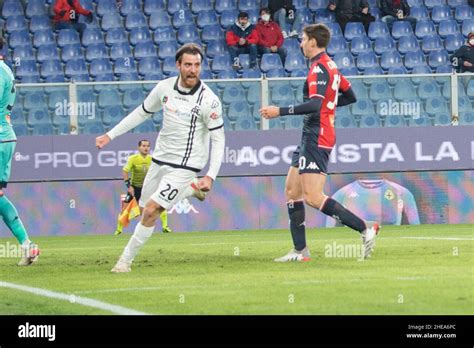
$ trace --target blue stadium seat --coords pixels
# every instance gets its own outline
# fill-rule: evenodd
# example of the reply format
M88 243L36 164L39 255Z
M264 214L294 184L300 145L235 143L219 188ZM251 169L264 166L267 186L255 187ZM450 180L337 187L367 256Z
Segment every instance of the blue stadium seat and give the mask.
M470 19L465 19L462 23L461 31L464 36L467 37L469 33L474 32L474 18L468 18Z
M410 127L417 126L432 126L432 123L429 117L425 114L422 114L417 117L412 117L414 116L409 117L409 125Z
M434 125L437 126L447 126L451 124L451 115L447 113L438 113L433 116Z
M63 29L59 31L58 38L58 46L61 48L65 46L65 45L76 44L80 44L80 40L79 35L77 31L73 29Z
M238 5L238 10L248 12L252 10L257 10L257 12L260 8L260 4L257 1L253 0L239 0Z
M40 105L37 107L31 108L27 113L27 124L31 127L36 124L43 124L47 123L52 124L50 115L46 106L47 105Z
M261 71L256 69L243 69L242 74L242 78L260 78L261 76ZM243 83L244 85L244 82Z
M351 82L351 87L353 90L355 94L358 99L367 99L369 98L367 90L362 80L358 79L353 79ZM380 83L381 79L377 79L378 83Z
M157 52L153 42L149 41L144 41L142 42L138 42L135 47L134 50L134 55L135 59L140 60L141 58L150 57L157 57Z
M207 11L202 11L198 13L196 23L199 28L203 28L206 26L219 24L218 19L216 12L213 10L209 10Z
M2 17L7 18L18 15L23 15L24 13L23 8L21 2L17 1L4 1L3 7L2 10Z
M417 21L415 32L415 34L418 39L422 39L425 36L432 35L436 34L436 30L434 24L431 20L420 20L422 21Z
M90 74L92 77L96 77L97 75L112 74L112 67L108 58L103 58L101 59L95 59L91 61L90 68Z
M442 21L439 25L438 31L440 36L443 38L445 38L450 35L454 35L459 34L459 30L457 24L457 22L453 19L449 19L451 20L446 20Z
M180 44L193 43L198 43L200 40L199 34L195 26L193 25L184 25L180 27L179 27L177 35L178 41Z
M43 91L37 91L35 92L31 92L26 94L24 99L23 104L24 109L28 111L28 110L36 108L45 108L47 104L44 93Z
M398 79L398 80L395 85L394 90L394 97L398 100L410 99L417 95L416 91L413 84L409 79L403 79L405 78L401 79Z
M216 0L215 5L215 10L220 14L221 14L225 11L232 10L237 10L237 1L235 0Z
M172 26L169 26L165 27L161 27L157 28L154 30L153 41L156 45L159 45L164 42L168 42L171 41L176 42L176 35L175 31Z
M288 83L282 82L277 82L279 83L274 83L270 86L271 92L270 94L272 103L278 104L283 101L290 99L290 100L294 100L294 95L291 87Z
M161 71L161 66L157 58L149 57L148 58L144 58L140 60L138 70L140 75L144 75L147 73L152 73L158 71L162 72Z
M88 71L84 60L82 59L77 59L73 60L66 61L65 74L68 78L74 78L78 75L88 74Z
M432 10L431 17L434 23L438 24L444 20L448 20L452 18L451 13L449 6L445 5L441 5L437 6L434 6Z
M144 93L142 88L136 88L125 91L123 98L123 104L125 108L134 108L142 103L145 97Z
M382 75L384 74L383 70L380 66L376 66L374 67L370 67L365 69L364 72L364 76L371 76L378 75ZM369 85L370 85L378 80L377 78L368 78L366 77L363 82Z
M80 127L80 134L86 134L97 135L104 134L105 130L103 123L100 121L92 121L94 122L89 121L82 127Z
M37 48L43 45L56 44L55 39L54 41L53 31L51 30L39 30L34 33L33 38L33 45L36 49Z
M226 28L234 24L238 15L238 11L236 10L224 10L220 15L220 23L221 27L225 29Z
M425 79L420 82L418 89L418 95L421 99L425 100L429 98L432 98L441 97L441 93L438 85L434 80L430 79Z
M227 113L227 117L232 121L236 121L238 118L243 117L248 117L251 115L248 103L243 100L238 100L230 103L228 109Z
M365 52L372 51L372 43L368 37L366 36L362 36L358 37L354 37L351 43L351 53L355 55L357 55L362 52Z
M348 47L345 39L341 36L334 36L336 37L332 37L330 41L328 46L327 51L330 55L333 55L337 53L347 53L348 51ZM298 45L298 47L291 48L294 50L300 50L299 46L299 42L295 39L294 39ZM286 38L285 42L289 40L287 39ZM287 51L290 52L292 51Z
M114 126L122 120L124 116L126 116L122 107L118 105L106 105L101 112L101 116L103 123L107 126L113 127Z
M448 0L447 2L451 9L455 9L458 6L462 5L467 4L467 0Z
M209 10L214 10L213 5L211 0L195 0L191 2L191 9L194 14L198 14L202 12L211 11Z
M282 69L283 65L281 59L279 55L274 53L266 53L262 55L262 57L260 65L261 70L266 73L268 71L274 69Z
M220 70L222 71L218 71L216 79L234 79L238 78L238 75L236 71L234 70Z
M51 60L46 60L42 63L41 67L40 72L41 77L45 78L48 76L53 76L58 74L58 72L62 74L63 74L63 69L61 63L58 59L49 59Z
M163 0L145 0L144 5L144 12L147 16L151 16L154 13L160 12L164 12L165 8L165 1Z
M380 81L382 82L376 82L371 85L369 95L370 99L376 102L377 101L383 99L387 99L392 97L391 91L387 83Z
M357 67L359 70L363 70L369 67L379 66L378 65L377 58L374 52L370 51L368 52L364 52L360 53L357 59Z
M28 18L30 18L35 15L39 15L47 17L48 15L44 0L29 0L27 3L25 13Z
M13 124L13 128L15 132L16 136L25 136L29 135L29 131L27 126L25 125L27 124Z
M28 32L25 28L25 30L17 31L12 32L9 36L9 40L8 41L9 46L14 49L21 46L31 46L31 40Z
M349 67L342 67L337 69L346 77L351 76L355 76L359 75L359 71L358 71L357 67L353 66Z
M401 57L399 53L395 51L391 52L386 52L382 54L380 64L383 70L387 71L390 68L397 67L401 67L402 65L402 61Z
M357 128L357 124L355 118L349 113L344 114L340 114L340 110L341 112L343 110L342 109L338 110L335 119L335 127L338 128Z
M153 122L152 120L147 120L135 128L134 127L133 133L156 133L156 127Z
M304 116L300 115L291 115L293 116L289 116L283 117L285 129L296 129L301 130L303 127L303 122Z
M444 50L440 50L438 51L434 51L430 52L428 59L428 63L430 67L435 68L442 66L445 66L450 64L448 53Z
M275 130L279 130L283 129L283 126L281 118L274 118L269 120L269 129Z
M405 36L404 36L399 39L398 47L398 51L403 54L405 54L408 52L413 52L420 51L421 49L418 41L414 35L409 35Z
M178 46L176 42L170 41L168 42L164 42L160 45L158 53L158 57L163 60L164 59L168 57L174 57L178 48Z
M459 106L458 104L458 109L460 113L469 112L473 111L473 108L472 103L469 98L468 96L459 96L458 99Z
M139 13L135 12L127 15L125 22L125 28L129 31L130 31L136 28L146 28L147 30L147 22L145 17L143 13Z
M85 56L87 61L89 62L94 59L107 58L108 60L109 56L106 47L104 43L100 43L96 44L92 44L87 47Z
M145 81L159 81L164 79L165 78L163 74L160 69L160 71L148 72L144 74L143 79ZM150 90L155 86L153 86L148 90ZM147 90L146 87L145 89Z
M131 30L129 40L131 45L135 46L138 42L150 41L151 43L151 36L150 32L147 28L143 27L144 28L134 28Z
M266 72L266 77L269 78L277 78L288 77L288 76L286 72L283 68L274 68L276 69L271 69Z
M126 56L124 57L118 57L115 62L114 65L114 73L118 75L119 74L136 74L136 69L134 59L130 56Z
M15 64L22 61L27 60L35 60L35 57L33 49L31 45L27 45L23 46L19 46L14 49L13 54L13 60Z
M327 0L309 0L308 3L308 7L312 12L316 12L316 10L325 9L328 7L329 3L329 1Z
M155 30L159 28L167 28L171 26L171 17L165 12L155 12L151 14L149 22L149 26L151 30Z
M125 42L120 42L122 43L116 43L111 46L110 51L110 59L115 60L125 57L132 57L132 52L129 44Z
M472 18L474 14L474 10L470 5L464 4L466 5L460 5L455 8L455 19L460 23L467 19Z
M48 101L48 106L49 110L53 111L53 110L57 109L57 105L67 103L69 102L69 94L67 90L58 90L56 89L49 94ZM55 125L59 125L58 124L55 120L53 114L53 122ZM64 123L64 121L59 119L56 121L60 121ZM61 119L65 119L65 117L61 117ZM69 118L67 118L67 122L69 122Z
M139 0L122 0L122 3L120 7L120 12L123 16L127 16L130 14L134 13L141 12L141 1Z
M194 25L194 22L192 12L188 9L184 10L182 10L175 13L174 14L172 20L172 24L175 29L179 29L181 26Z
M425 0L424 2L426 7L429 9L433 9L437 6L439 6L445 4L446 0Z
M119 43L127 43L128 45L128 37L124 29L120 27L121 28L114 28L109 30L106 34L105 41L108 46L110 46Z
M18 124L26 125L26 117L23 111L24 111L22 106L19 105L19 103L16 103L13 107L10 114L10 119L13 125L20 125Z
M212 42L213 41L217 41L224 40L224 33L222 29L219 24L215 25L212 25L204 27L201 32L201 39L206 43Z
M174 0L172 1L168 1L167 10L170 15L173 15L178 12L181 11L189 10L186 0Z
M409 22L407 21L396 21L393 23L392 30L392 37L397 40L405 36L413 36L414 34L413 29Z
M320 9L316 11L314 15L314 22L317 23L323 23L325 24L330 23L335 21L335 13L330 11L327 9Z
M215 56L212 62L211 67L212 72L217 74L218 72L219 71L224 70L228 70L231 65L232 65L230 55L226 54L226 55Z
M326 24L329 29L331 33L331 37L339 36L343 36L343 34L340 26L339 23L335 22L331 23L328 23Z
M387 127L406 127L407 125L405 119L400 115L389 115L385 117L384 126Z
M244 69L249 69L250 67L250 59L249 54L240 54L238 57L239 63L242 67Z
M174 72L177 72L176 64L175 59L174 57L166 57L163 62L163 65L162 70L165 75L168 76Z
M360 120L359 125L362 128L370 128L381 127L381 122L378 116L379 115L374 114L364 115L366 114L362 115Z
M72 60L83 59L84 55L81 47L78 43L74 45L67 45L62 48L61 53L61 60L65 63Z
M15 65L15 75L23 81L23 77L32 76L39 76L38 70L36 65L36 61L29 61L25 60L20 62L19 61L19 65Z
M243 87L239 84L227 84L229 85L225 85L225 86L222 97L222 102L225 104L230 104L231 102L244 100L245 98L245 93Z
M443 44L440 37L436 34L432 35L428 35L423 37L422 42L422 49L425 54L428 54L429 52L439 50L444 48Z
M445 47L448 52L448 53L452 53L457 50L464 44L465 40L462 34L459 33L455 35L448 35L445 40Z
M249 84L248 89L246 93L246 99L249 103L253 105L257 103L258 104L260 103L261 97L261 89L259 84L254 82ZM242 83L243 87L244 86L246 84Z
M46 76L45 78L45 82L48 83L64 83L65 81L64 73L61 71L62 72L58 72L56 75Z
M34 124L32 127L31 131L31 135L43 136L52 135L55 133L54 129L51 123L45 123L41 124Z
M384 37L380 37L375 40L374 46L374 50L376 54L380 56L381 55L386 52L394 51L396 50L396 46L394 41L390 36L386 36Z
M375 112L374 108L370 99L359 99L351 106L352 110L352 115L357 116L375 114Z
M100 91L98 98L98 104L99 108L103 109L104 107L109 106L117 105L117 102L121 100L121 98L117 90L115 89L104 89Z
M15 31L25 30L29 28L27 28L27 24L23 15L16 15L7 18L5 28L8 33L11 33Z
M84 31L82 39L82 44L86 47L87 47L92 44L104 44L104 38L103 38L101 30L98 28L86 28Z
M258 127L256 122L254 118L249 114L246 116L242 115L242 116L237 118L235 122L235 130L240 131L244 130L242 131L258 130Z
M296 14L294 22L294 29L298 32L300 33L303 27L307 24L313 23L314 21L313 15L311 11L309 9L305 8L300 8L300 9L296 11Z
M474 112L466 112L462 114L461 113L459 120L459 124L462 125L474 125Z
M390 32L386 23L379 21L374 21L376 22L371 22L369 26L368 35L371 40L374 40L380 37L385 37L390 35Z
M359 22L348 22L346 26L344 36L347 40L352 41L353 38L357 37L366 36L366 33L363 25Z
M424 55L421 51L416 51L412 52L407 52L405 56L405 67L410 70L419 65L426 65L426 63Z
M474 97L474 79L469 79L469 82L467 83L466 90L466 95L468 95L470 97Z
M289 52L285 60L285 70L289 72L296 70L306 69L307 67L306 61L304 56L298 51L293 51L295 52Z
M201 71L201 79L204 80L212 80L214 78L212 73L211 70L205 70Z
M97 2L96 13L101 17L102 17L106 18L108 14L113 13L115 14L117 11L117 2L114 0L98 0Z
M351 68L355 67L353 56L348 52L344 53L336 53L333 58L333 60L341 71L342 68Z
M111 13L103 17L101 21L101 26L102 30L107 32L112 29L121 28L123 28L123 25L121 16L117 13Z
M29 27L31 32L33 33L39 30L43 30L52 29L51 24L51 22L48 16L40 15L35 15L31 17L30 21L30 25Z
M417 19L417 21L420 21L429 20L430 18L428 10L425 6L418 6L414 7L411 7L410 12L410 16L411 16Z

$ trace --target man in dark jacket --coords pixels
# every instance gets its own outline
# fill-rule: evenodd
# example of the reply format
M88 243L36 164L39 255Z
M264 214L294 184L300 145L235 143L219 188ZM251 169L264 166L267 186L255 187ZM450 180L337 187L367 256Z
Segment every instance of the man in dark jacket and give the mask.
M53 21L57 30L66 29L73 29L78 30L82 39L82 34L86 27L85 23L79 23L79 14L87 17L88 22L91 22L93 18L92 12L88 10L83 8L78 0L56 0L54 7L54 14Z
M259 39L258 44L258 51L260 54L269 53L278 53L283 64L285 63L285 59L286 53L282 46L284 41L282 33L279 25L275 22L271 20L270 11L268 8L262 8L260 11L260 19L256 26L256 30L258 34Z
M409 21L414 31L415 30L416 24L416 18L409 16L410 12L410 8L406 0L380 0L381 20L386 23L390 30L391 30L394 22L398 20L405 20Z
M268 0L268 7L270 11L270 15L273 20L278 23L282 31L282 34L285 39L289 37L298 36L298 32L295 28L296 11L292 0Z
M367 0L330 0L328 8L331 11L335 11L336 15L336 20L339 24L343 32L345 32L345 27L348 22L362 22L367 33L369 26L370 22L375 21L375 17L369 13L369 8Z
M468 40L466 44L460 47L453 55L451 59L453 65L457 71L462 73L467 72L474 73L474 32L470 32L468 36Z
M240 54L244 54L248 53L250 57L250 68L256 67L258 37L255 25L250 23L246 12L240 12L237 20L227 31L226 36L226 40L229 52L232 59L232 67L237 70L242 68L239 61L238 56Z

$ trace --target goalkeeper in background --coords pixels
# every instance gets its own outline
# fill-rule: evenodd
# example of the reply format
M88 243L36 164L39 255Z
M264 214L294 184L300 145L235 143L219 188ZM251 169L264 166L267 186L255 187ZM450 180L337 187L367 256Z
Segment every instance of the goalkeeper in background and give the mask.
M152 158L149 154L150 148L150 142L147 140L141 140L138 144L138 154L131 155L123 169L123 176L125 184L127 188L127 194L122 206L122 211L119 215L117 227L115 232L115 236L121 234L124 226L122 222L124 217L127 222L128 221L129 211L126 206L135 198L137 204L141 196L141 193L144 180L151 163ZM162 227L162 233L170 233L172 231L167 222L167 212L165 209L160 216ZM137 211L139 209L137 205L136 207ZM139 217L139 214L134 215Z

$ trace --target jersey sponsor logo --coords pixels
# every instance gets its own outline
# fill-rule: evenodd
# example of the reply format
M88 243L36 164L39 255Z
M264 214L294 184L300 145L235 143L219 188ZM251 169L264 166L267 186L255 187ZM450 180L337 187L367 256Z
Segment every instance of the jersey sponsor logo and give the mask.
M199 211L191 204L187 198L186 198L181 201L175 204L168 212L168 214L176 213L179 214L188 214L190 213L199 214Z
M319 170L319 168L315 162L310 162L307 166L306 168L309 169L314 170L318 169L316 170Z
M314 73L323 73L322 69L318 66L315 66L312 71Z
M315 81L310 82L310 86L309 84L310 87L313 86L317 85L317 82Z
M327 83L328 82L324 80L320 80L315 84L320 85L326 85Z
M214 109L218 108L220 104L217 100L214 100L211 105L211 108Z
M395 196L393 191L391 189L387 189L384 194L385 199L389 200L393 200Z

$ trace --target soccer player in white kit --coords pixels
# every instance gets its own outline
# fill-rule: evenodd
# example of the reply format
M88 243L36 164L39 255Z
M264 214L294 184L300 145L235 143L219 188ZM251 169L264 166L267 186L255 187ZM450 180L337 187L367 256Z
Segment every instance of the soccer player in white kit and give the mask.
M96 145L100 150L112 140L134 128L151 117L153 113L163 109L163 125L158 135L150 169L146 175L139 204L144 208L142 217L122 254L112 271L118 273L131 271L131 263L141 248L153 233L155 222L163 210L171 208L174 204L187 197L194 195L200 200L204 200L204 193L210 190L220 168L224 152L225 140L221 103L219 99L207 85L200 80L201 64L204 55L198 45L186 44L176 52L176 65L180 75L160 81L145 99L144 102L107 133L96 138ZM196 175L207 163L209 156L209 139L212 144L209 169L204 177L197 181Z

